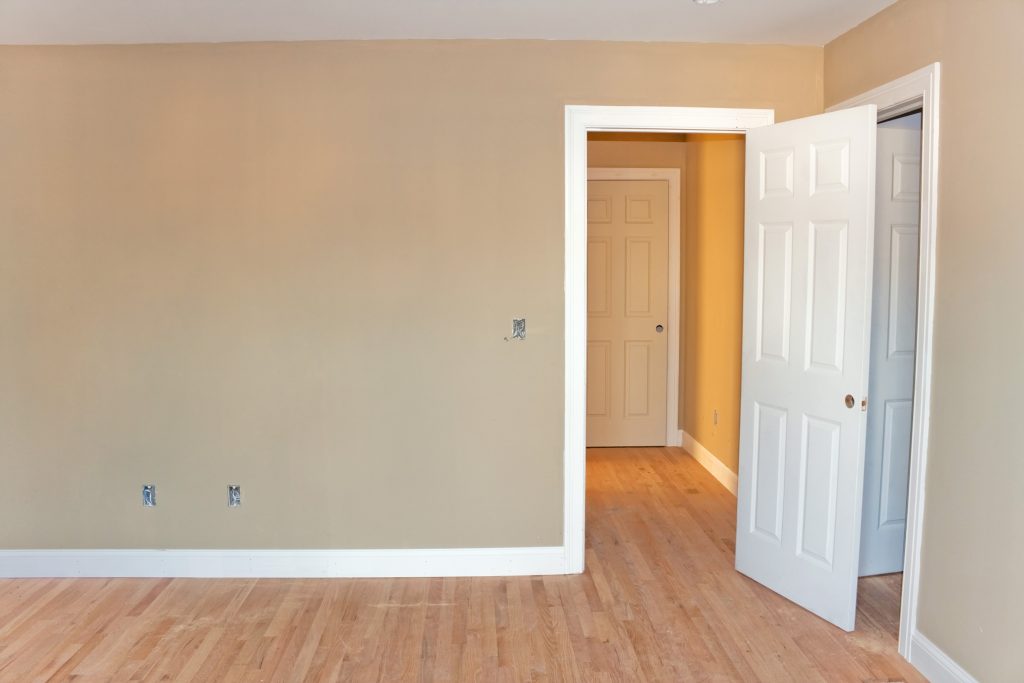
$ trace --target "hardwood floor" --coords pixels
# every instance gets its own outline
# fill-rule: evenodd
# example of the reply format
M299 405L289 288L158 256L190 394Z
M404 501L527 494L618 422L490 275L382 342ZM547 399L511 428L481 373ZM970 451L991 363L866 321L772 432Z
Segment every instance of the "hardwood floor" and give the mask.
M0 581L0 681L451 681L924 681L896 652L899 575L862 580L857 632L846 634L733 571L735 499L680 449L596 449L588 455L587 572L577 577L332 580L201 580L77 579Z

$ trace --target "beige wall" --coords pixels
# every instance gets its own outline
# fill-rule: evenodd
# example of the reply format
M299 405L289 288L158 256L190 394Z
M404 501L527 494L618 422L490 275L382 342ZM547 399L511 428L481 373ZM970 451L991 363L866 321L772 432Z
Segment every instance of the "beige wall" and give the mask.
M919 619L920 630L982 682L1019 682L1024 674L1024 586L1020 576L1024 561L1024 456L1024 422L1019 415L1019 389L1024 383L1024 364L1016 359L1024 331L1018 293L1024 289L1024 232L1021 228L1021 174L1017 163L1024 153L1024 140L1019 132L1024 93L1019 81L1024 68L1024 4L1018 0L904 0L826 47L826 100L829 105L939 59L942 64L940 183L933 388Z
M98 47L5 47L0 49L0 421L0 547L429 547L559 545L562 539L563 273L563 106L568 103L771 107L781 120L821 111L823 52L816 48L699 45L427 41ZM502 341L517 314L528 318L528 339L520 344ZM142 509L138 487L147 481L158 484L159 508ZM225 484L243 485L244 507L226 509Z
M738 449L741 363L745 143L742 135L689 135L687 139L685 278L684 294L685 324L683 428L733 471L738 471ZM712 421L715 409L719 414L718 425Z

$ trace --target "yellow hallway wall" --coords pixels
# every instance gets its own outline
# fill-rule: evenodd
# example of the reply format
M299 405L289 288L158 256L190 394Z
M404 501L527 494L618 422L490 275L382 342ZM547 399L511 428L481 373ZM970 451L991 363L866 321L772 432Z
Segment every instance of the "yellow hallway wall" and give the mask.
M1024 138L1019 131L1024 94L1019 82L1024 68L1024 4L1018 0L903 0L826 46L826 104L836 103L935 61L942 61L940 173L932 398L918 629L976 678L987 683L1019 683L1024 677L1024 587L1020 577L1024 559L1024 457L1024 420L1020 420L1018 392L1024 381L1024 365L1016 358L1024 330L1018 295L1024 288L1024 232L1021 228L1020 158L1024 158Z
M742 135L687 135L687 148L684 292L685 329L684 356L683 429L733 471L738 472L738 450L741 362L745 143ZM717 408L720 422L714 425L713 414Z
M782 120L822 110L821 48L522 41L384 42L0 48L0 372L5 388L0 394L0 520L0 548L378 548L560 545L562 540L563 384L564 105L572 103L768 107ZM504 343L513 316L529 320L526 342ZM225 484L242 484L244 505L232 511L225 506ZM138 487L157 483L159 507L143 510Z

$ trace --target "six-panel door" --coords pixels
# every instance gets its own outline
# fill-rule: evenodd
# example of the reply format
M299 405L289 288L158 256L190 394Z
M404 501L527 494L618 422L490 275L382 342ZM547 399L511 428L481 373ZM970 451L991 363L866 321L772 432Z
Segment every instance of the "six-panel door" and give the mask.
M744 324L736 567L741 572L849 631L854 627L862 497L865 415L860 404L867 394L874 199L876 108L867 106L756 129L748 132L744 273Z
M661 180L604 180L588 182L588 291L587 396L587 445L591 447L614 446L664 446L666 436L667 376L668 208L668 182Z

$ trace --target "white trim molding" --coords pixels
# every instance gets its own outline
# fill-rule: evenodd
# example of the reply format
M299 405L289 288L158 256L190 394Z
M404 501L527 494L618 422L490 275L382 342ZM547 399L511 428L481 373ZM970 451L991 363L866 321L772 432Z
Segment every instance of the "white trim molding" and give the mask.
M565 365L564 428L564 541L568 574L584 571L585 530L586 408L587 266L586 249L587 237L586 206L588 165L587 160L587 133L600 131L683 132L744 132L749 129L774 123L774 110L750 109L566 105L565 110Z
M0 578L79 577L291 578L369 578L552 575L566 574L566 556L564 547L515 547L509 548L338 550L295 550L93 549L71 550L0 550Z
M908 660L916 668L932 683L978 683L978 681L922 633L915 631L911 639Z
M713 453L701 444L692 436L684 430L679 430L680 439L682 447L720 483L733 495L737 495L738 483L738 475L727 466Z
M934 63L915 72L829 108L829 111L867 104L877 104L880 121L918 109L922 111L921 207L920 215L918 310L913 416L911 439L908 502L899 642L899 653L910 660L913 634L917 634L917 624L921 553L925 503L925 474L927 470L929 423L930 419L938 212L940 89L940 63Z
M668 183L668 225L668 315L666 323L668 336L667 343L668 352L666 369L667 389L666 414L666 446L680 446L678 424L680 393L680 372L679 368L681 344L680 305L681 289L681 170L677 168L627 168L593 167L588 169L588 180L649 180L664 181Z

